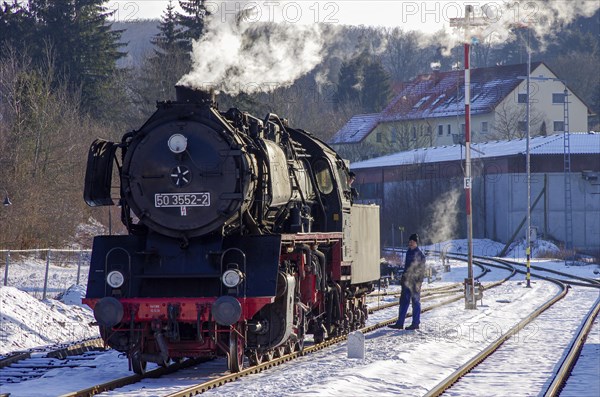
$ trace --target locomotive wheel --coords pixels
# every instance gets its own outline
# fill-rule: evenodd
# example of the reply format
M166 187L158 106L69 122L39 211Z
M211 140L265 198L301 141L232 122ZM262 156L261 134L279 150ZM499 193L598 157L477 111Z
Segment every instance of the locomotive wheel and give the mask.
M275 354L273 349L269 349L269 350L265 352L263 357L265 361L269 361L273 360Z
M286 353L285 348L285 346L280 346L275 348L275 356L279 358L279 357L283 357Z
M323 329L321 328L320 323L316 325L318 327L315 331L313 335L314 341L315 344L319 344L323 342L325 338L325 333Z
M248 356L250 366L260 365L263 361L264 355L263 353L259 353L257 350L253 350Z
M133 370L135 374L141 375L145 374L147 362L141 359L141 354L139 351L132 354L131 359L131 365Z
M298 339L295 344L295 349L292 349L297 351L299 351L297 352L302 353L304 349L304 339L303 337L299 339Z
M244 353L243 339L239 336L237 332L231 332L230 337L229 347L228 362L228 367L231 373L235 373L239 372L243 369Z
M300 317L298 329L298 338L295 344L296 345L292 347L292 351L296 350L301 353L303 352L304 346L304 341L306 333L307 327L306 314L302 311L300 311Z

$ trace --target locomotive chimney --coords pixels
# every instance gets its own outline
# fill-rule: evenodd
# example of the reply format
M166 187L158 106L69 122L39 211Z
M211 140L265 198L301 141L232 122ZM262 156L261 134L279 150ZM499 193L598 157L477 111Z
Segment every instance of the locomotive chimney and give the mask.
M213 89L203 90L199 89L195 89L185 86L177 85L175 86L176 92L176 98L177 102L200 103L205 103L210 104L215 103L215 94Z

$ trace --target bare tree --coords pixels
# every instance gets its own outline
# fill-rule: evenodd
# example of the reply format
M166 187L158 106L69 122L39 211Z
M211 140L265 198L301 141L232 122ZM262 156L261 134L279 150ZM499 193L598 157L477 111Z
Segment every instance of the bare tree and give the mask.
M489 135L489 139L509 140L522 138L526 136L527 132L526 127L526 108L525 104L509 105L504 102L496 108L496 116L493 124L492 131ZM531 136L535 136L540 135L545 117L545 115L533 107L530 111L530 130Z
M573 51L548 61L549 64L558 76L566 76L566 80L569 87L572 91L577 93L586 104L592 108L593 117L589 119L591 123L587 128L597 131L600 127L600 76L597 71L598 65L600 62L600 54L597 47L592 47L589 53L581 51ZM578 65L574 69L573 65Z
M386 67L390 72L392 80L397 82L408 81L424 70L429 67L429 59L431 55L421 44L422 38L420 33L413 31L406 32L399 28L394 28L385 31L384 34L387 41L386 51L382 55L382 59Z
M48 63L42 68L33 67L30 59L23 50L19 53L11 51L0 62L0 112L2 119L0 126L0 165L0 185L10 193L13 204L0 213L2 232L0 236L0 247L15 248L25 248L43 245L63 245L73 236L76 226L82 221L87 220L88 213L82 198L84 172L89 144L95 135L106 136L108 131L103 130L80 110L81 98L79 93L69 91L66 83L57 76L53 68L51 47L47 47Z

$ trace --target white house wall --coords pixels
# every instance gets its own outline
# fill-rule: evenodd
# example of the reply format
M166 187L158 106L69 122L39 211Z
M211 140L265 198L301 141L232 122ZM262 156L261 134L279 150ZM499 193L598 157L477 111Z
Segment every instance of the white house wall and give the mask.
M462 134L461 125L465 125L465 120L464 116L458 117L454 116L450 117L433 118L427 119L428 123L433 127L434 146L442 146L454 144L452 134ZM494 121L494 113L487 113L489 114L471 115L471 142L479 142L488 141ZM482 122L488 122L488 133L482 131ZM444 131L442 135L438 135L438 126L443 126ZM451 134L447 134L447 126L451 125Z
M545 80L536 80L536 78L557 78L545 65L541 64L531 74L531 86L530 90L531 102L530 115L537 113L541 115L546 123L547 131L548 135L563 131L554 131L554 121L563 122L564 118L564 108L563 103L553 103L553 94L559 94L564 93L565 87L561 81ZM568 88L569 112L569 132L577 131L582 132L588 131L588 123L587 106ZM527 90L526 80L522 80L524 81L496 107L496 119L498 116L498 110L504 108L508 109L522 107L525 109L526 103L518 103L518 94L526 94ZM539 124L535 128L539 128Z

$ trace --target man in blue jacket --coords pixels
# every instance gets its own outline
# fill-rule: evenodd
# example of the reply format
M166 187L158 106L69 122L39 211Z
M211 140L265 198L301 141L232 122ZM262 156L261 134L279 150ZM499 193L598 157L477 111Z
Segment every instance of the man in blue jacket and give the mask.
M403 329L405 319L408 309L409 303L412 303L412 324L405 329L410 330L419 329L421 308L420 297L421 286L426 272L426 259L424 254L418 247L419 238L417 234L412 234L409 238L408 249L406 253L404 272L401 278L401 294L399 302L399 315L396 323L389 326L392 328L399 329Z

